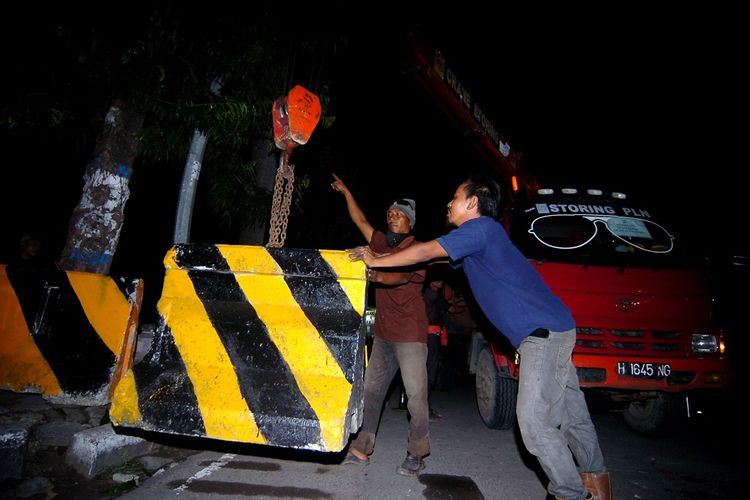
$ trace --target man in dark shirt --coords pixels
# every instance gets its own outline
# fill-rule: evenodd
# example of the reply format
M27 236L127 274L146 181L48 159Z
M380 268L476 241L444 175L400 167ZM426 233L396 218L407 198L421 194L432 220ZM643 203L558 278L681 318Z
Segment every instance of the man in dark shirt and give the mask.
M411 417L406 458L397 471L400 475L415 476L425 467L423 459L430 452L427 370L427 317L422 292L425 270L401 269L394 272L367 270L367 279L375 284L376 315L374 326L374 339L368 367L365 372L363 425L355 440L350 445L344 462L366 464L374 448L376 432L384 399L393 378L399 368L408 400L407 408ZM334 174L335 181L330 186L344 195L350 217L367 241L370 249L379 254L397 253L417 241L411 233L415 222L415 202L409 198L394 201L387 213L388 232L377 231L367 220L348 188L340 178Z

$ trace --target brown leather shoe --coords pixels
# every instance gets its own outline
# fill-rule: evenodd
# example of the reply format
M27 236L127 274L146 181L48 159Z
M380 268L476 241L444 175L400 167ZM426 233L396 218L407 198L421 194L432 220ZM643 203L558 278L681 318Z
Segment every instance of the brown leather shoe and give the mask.
M612 500L610 477L609 472L604 472L602 473L581 473L581 479L586 490L592 493L593 500Z

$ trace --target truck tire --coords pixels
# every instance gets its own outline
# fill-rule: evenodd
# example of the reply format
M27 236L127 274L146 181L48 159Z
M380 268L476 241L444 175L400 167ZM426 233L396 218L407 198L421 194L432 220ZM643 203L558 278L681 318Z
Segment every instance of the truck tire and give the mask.
M516 411L515 411L518 387L517 381L503 374L495 364L491 350L488 345L481 349L477 359L475 385L477 405L480 416L487 427L493 429L507 430L512 428L515 422Z
M636 433L646 436L654 437L667 435L669 431L674 430L681 414L683 398L679 395L664 393L659 393L653 398L630 402L623 414L624 420Z

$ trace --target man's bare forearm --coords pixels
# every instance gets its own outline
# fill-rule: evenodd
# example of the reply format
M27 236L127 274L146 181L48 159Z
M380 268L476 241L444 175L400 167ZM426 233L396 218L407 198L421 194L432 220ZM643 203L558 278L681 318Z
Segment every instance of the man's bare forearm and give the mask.
M398 252L379 256L366 249L361 253L361 258L368 267L398 267L407 266L440 258L446 258L448 254L437 241L433 240L425 243L416 243Z

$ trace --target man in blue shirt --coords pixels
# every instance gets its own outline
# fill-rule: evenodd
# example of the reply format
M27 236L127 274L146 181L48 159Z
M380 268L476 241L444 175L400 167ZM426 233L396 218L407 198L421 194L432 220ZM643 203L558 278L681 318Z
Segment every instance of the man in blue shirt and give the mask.
M449 258L453 266L463 268L475 298L485 315L502 334L507 337L520 354L519 390L516 410L523 441L529 452L536 456L549 479L548 492L559 499L611 499L610 482L596 434L572 361L572 353L575 342L575 322L568 308L546 285L539 274L509 239L504 229L496 219L500 200L500 189L496 182L483 176L472 176L458 187L448 206L447 218L449 224L456 227L450 233L428 242L415 244L397 253L386 255L376 254L366 247L352 249L352 259L362 259L369 268L405 266L432 260Z

